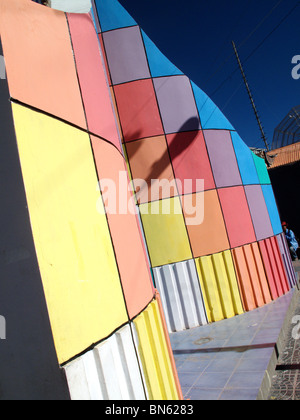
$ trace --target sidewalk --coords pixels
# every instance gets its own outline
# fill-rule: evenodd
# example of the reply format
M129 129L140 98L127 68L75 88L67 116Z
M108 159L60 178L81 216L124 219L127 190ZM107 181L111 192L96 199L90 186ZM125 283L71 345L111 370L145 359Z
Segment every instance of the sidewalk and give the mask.
M272 381L272 384L268 399L271 400L300 400L300 341L299 336L300 330L298 327L300 324L300 300L299 300L295 310L291 316L284 343L284 348L280 355ZM300 273L300 263L299 261L293 264L296 271Z
M171 334L170 338L184 398L192 400L247 400L268 399L272 383L272 377L276 375L275 369L278 362L278 357L284 349L286 333L288 329L296 307L299 301L299 291L297 288L275 301L263 307L236 317L193 329Z

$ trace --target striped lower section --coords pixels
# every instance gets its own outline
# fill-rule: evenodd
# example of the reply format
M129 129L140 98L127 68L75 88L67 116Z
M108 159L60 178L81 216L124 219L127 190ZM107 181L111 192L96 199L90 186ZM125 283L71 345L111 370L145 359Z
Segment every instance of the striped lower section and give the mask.
M236 268L237 275L242 298L245 309L248 311L252 310L272 301L262 259L259 250L257 242L233 250L232 253Z
M161 296L162 303L169 332L179 331L232 317L257 308L269 303L288 292L296 283L296 277L284 235L283 234L216 254L160 267L153 268L156 286Z
M171 349L162 319L158 301L154 300L133 322L126 325L96 347L68 364L64 367L72 400L145 400L149 399L178 400L182 396Z
M274 300L286 293L290 290L282 258L276 237L272 237L260 242L259 243L260 250L264 264L265 269L269 284L272 298Z

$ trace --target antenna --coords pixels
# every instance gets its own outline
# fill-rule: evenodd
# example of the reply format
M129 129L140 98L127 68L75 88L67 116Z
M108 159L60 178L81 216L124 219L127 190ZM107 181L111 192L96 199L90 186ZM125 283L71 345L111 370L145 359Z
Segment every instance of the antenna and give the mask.
M235 44L233 40L232 43L237 60L242 74L247 91L253 108L255 115L257 121L261 132L262 138L266 147L267 151L269 151L269 148L266 136L263 129L254 100L243 68L237 49Z

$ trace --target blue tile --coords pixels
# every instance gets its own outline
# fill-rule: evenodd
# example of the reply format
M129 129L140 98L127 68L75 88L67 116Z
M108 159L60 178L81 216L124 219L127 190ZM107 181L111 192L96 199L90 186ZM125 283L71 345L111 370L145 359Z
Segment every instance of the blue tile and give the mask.
M230 123L224 115L220 110L206 94L193 82L191 82L200 118L202 129L221 129L234 130L233 126Z
M279 216L278 209L277 205L272 186L270 185L262 185L262 188L264 196L268 210L273 230L275 236L282 233L282 228L281 221Z
M95 4L97 9L102 32L137 25L135 21L119 2L116 0L95 0Z
M142 35L146 51L150 69L152 78L158 77L179 75L183 74L155 45L146 34L142 30Z
M243 141L240 137L237 132L232 132L231 135L235 152L237 158L238 164L242 179L244 185L251 185L260 184L260 182L252 156L251 151L247 145Z

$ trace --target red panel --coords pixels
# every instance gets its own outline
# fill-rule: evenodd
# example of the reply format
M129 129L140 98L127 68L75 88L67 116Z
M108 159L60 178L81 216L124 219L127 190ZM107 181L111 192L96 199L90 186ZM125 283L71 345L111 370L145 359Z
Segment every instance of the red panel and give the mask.
M86 115L89 130L94 134L101 136L112 143L121 151L121 147L117 127L116 121L113 110L109 87L107 80L103 63L100 53L100 47L97 35L95 31L92 19L89 14L68 14L68 19L78 73Z
M284 294L288 292L289 290L288 281L284 267L284 266L281 253L279 247L276 237L273 237L269 239L272 245L272 247L276 263L279 281L280 281L283 291Z
M202 131L194 131L192 132L180 133L168 135L167 138L168 144L176 179L179 179L183 188L179 188L179 194L185 194L203 191L203 188L197 187L196 182L197 179L204 180L204 190L215 189L215 184L207 151ZM192 181L187 184L186 180L190 180Z
M124 139L125 142L153 136L158 136L164 134L164 132L160 116L155 94L151 78L115 86L114 88Z
M256 238L245 193L243 187L233 187L229 188L219 189L218 191L224 216L231 247L234 248L251 243L256 242Z
M155 292L143 242L137 215L132 212L134 205L134 201L132 195L129 191L129 180L125 162L120 153L110 144L96 138L92 136L92 142L96 164L100 180L101 187L103 191L103 198L114 248L118 265L126 303L129 315L131 319L142 311L149 303L153 298ZM109 188L111 188L112 195L109 194Z
M280 284L278 285L278 276L276 279L276 264L273 253L270 241L269 239L259 242L259 246L263 261L264 266L266 273L273 301L283 294L282 289Z

